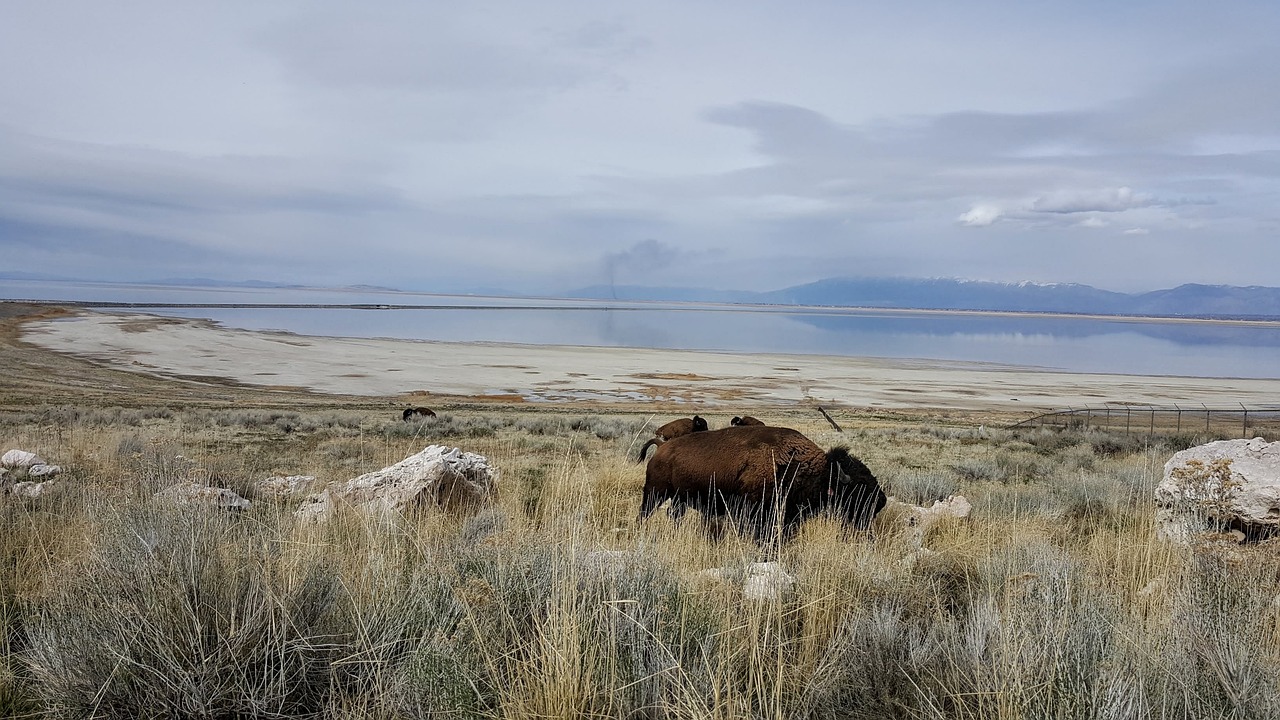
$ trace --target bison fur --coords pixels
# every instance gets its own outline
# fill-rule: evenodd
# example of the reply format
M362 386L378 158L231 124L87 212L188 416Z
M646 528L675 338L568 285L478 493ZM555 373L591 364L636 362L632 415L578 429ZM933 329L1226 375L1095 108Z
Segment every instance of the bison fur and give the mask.
M709 426L706 420L695 414L692 418L682 418L666 423L655 430L654 437L644 444L639 453L638 462L643 462L649 448L655 445L660 445L664 442L696 432L708 431Z
M402 421L408 421L415 417L425 418L426 417L436 417L436 413L430 409L425 407L412 407L404 410L402 414Z
M730 420L730 426L763 426L765 423L751 416L736 416Z
M886 505L886 497L872 471L843 446L824 451L795 429L762 426L736 426L714 431L694 433L662 443L648 464L640 512L642 520L669 499L672 503L669 512L677 518L688 507L699 509L712 530L721 517L731 513L743 528L753 530L758 540L767 540L777 527L784 538L792 536L805 519L824 512L833 512L847 528L866 529L876 514Z

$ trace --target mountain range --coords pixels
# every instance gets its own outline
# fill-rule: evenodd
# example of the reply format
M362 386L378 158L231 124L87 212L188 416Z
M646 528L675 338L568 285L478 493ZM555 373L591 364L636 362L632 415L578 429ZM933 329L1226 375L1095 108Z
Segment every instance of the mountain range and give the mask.
M1280 287L1185 284L1173 288L1139 293L1121 293L1073 283L1007 283L944 278L865 277L861 278L830 278L771 291L745 291L692 287L660 287L629 285L600 285L574 289L559 295L567 298L606 300L759 304L847 307L1147 316L1261 319L1280 319ZM195 287L308 288L300 285L260 280L227 281L204 278L171 278L138 283L111 283ZM0 279L46 282L89 282L84 280L16 271L0 271ZM522 294L487 288L471 290L472 294L526 298ZM397 290L389 287L363 285L346 288L379 292Z
M915 309L1032 312L1170 317L1200 317L1257 319L1280 317L1280 287L1185 284L1174 288L1140 293L1121 293L1073 283L1004 283L942 278L832 278L767 292L729 291L707 289L633 286L594 286L570 291L567 295L574 298L599 299L737 303Z

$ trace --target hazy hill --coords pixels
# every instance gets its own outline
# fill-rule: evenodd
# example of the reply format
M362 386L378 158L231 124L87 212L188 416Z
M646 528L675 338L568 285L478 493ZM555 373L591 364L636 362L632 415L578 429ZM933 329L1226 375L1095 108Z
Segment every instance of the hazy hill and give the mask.
M922 309L940 309L1167 316L1280 317L1280 288L1257 286L1242 287L1189 284L1170 289L1134 294L1109 291L1082 284L1003 283L939 278L832 278L767 292L727 291L702 288L674 288L631 286L595 286L572 291L569 297L628 300L766 303L770 304Z

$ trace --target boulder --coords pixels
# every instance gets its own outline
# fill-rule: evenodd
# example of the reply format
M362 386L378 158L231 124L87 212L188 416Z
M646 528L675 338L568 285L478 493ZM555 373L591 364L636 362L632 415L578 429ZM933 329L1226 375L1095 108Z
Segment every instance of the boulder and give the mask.
M31 478L41 478L50 479L62 472L60 466L39 463L31 465L27 468L27 475Z
M1226 526L1241 531L1251 540L1280 532L1280 442L1268 442L1261 438L1212 442L1175 453L1165 465L1163 479L1154 491L1155 499L1161 510L1158 514L1157 531L1168 539L1184 542L1200 531Z
M962 495L954 495L934 502L928 508L901 502L892 498L886 513L882 513L886 523L891 523L895 529L901 532L913 551L923 550L923 541L930 530L943 520L950 518L966 518L970 513L973 505Z
M316 481L315 476L272 476L255 482L254 488L259 496L285 498L303 495L309 492Z
M153 496L155 499L181 507L193 506L235 511L246 510L251 502L229 489L213 487L194 482L185 482L176 484L158 492Z
M782 600L793 588L796 580L777 562L766 562L764 563L752 563L748 566L746 575L744 579L742 593L744 598L753 600L774 601Z
M60 483L50 481L40 482L23 481L14 484L10 491L15 496L30 499L36 499L44 497L53 493L60 487Z
M6 452L0 458L0 465L12 469L21 468L25 469L35 465L42 465L46 462L36 454L31 452L14 449Z
M744 599L773 602L785 599L794 588L796 581L777 561L758 563L749 563L741 567L726 567L703 570L690 577L690 581L696 585L706 585L710 583L728 587L741 581L741 594Z
M441 445L432 445L396 464L329 487L320 493L308 497L296 513L297 517L305 521L323 521L332 514L337 503L345 503L372 515L400 516L425 507L439 507L456 511L471 509L491 503L496 494L499 473L480 455Z

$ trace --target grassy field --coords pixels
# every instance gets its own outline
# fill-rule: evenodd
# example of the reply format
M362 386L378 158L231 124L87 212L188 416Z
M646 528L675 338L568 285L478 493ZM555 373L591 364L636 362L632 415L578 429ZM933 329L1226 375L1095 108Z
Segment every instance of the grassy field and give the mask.
M8 364L23 370L0 379L0 450L27 449L62 467L61 491L38 499L0 497L0 717L635 718L1264 718L1280 716L1280 559L1275 545L1208 542L1186 549L1156 539L1151 495L1172 452L1214 438L1053 430L1008 431L942 416L837 413L841 434L810 409L744 408L706 416L715 429L742 412L800 430L824 447L847 443L898 499L921 505L959 492L972 502L973 514L932 528L917 551L900 512L884 511L869 534L843 536L829 520L810 521L792 543L764 548L731 533L712 543L692 513L675 524L662 513L637 524L643 469L634 456L653 428L675 414L454 404L433 420L402 423L389 400L305 396L126 377L12 344ZM294 522L296 501L257 496L254 482L273 475L307 475L338 482L394 463L432 443L484 454L502 472L497 504L461 518L435 510L392 521L345 512L322 526ZM163 487L189 480L232 488L254 503L240 514L178 509L151 499ZM743 597L741 575L749 563L776 560L796 582L778 601ZM41 377L38 366L64 362Z

